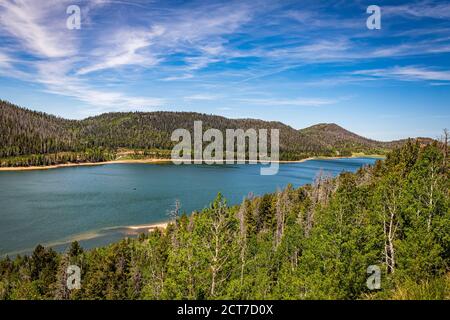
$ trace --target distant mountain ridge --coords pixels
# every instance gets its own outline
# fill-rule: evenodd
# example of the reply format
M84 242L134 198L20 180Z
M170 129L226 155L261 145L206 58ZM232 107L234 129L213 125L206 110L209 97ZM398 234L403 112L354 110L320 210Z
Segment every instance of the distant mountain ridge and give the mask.
M93 149L107 150L113 153L122 148L134 150L149 150L153 149L170 150L175 143L170 140L172 132L178 128L184 128L192 131L194 121L203 121L203 129L216 128L223 132L227 129L280 129L280 154L282 160L296 160L312 156L326 156L349 155L353 152L361 152L369 154L381 154L399 145L403 144L405 140L382 142L369 139L351 132L333 123L329 124L324 123L298 130L279 122L254 119L229 119L222 116L202 114L191 112L169 112L165 111L147 112L127 112L107 113L80 120L69 120L44 113L25 109L5 101L0 101L0 158L19 157L17 156L50 154L62 152L82 152Z
M352 147L360 145L372 148L384 148L391 149L404 143L408 139L397 140L386 142L378 141L361 136L345 129L334 123L321 123L302 129L300 129L299 132L315 142L329 148L339 148Z

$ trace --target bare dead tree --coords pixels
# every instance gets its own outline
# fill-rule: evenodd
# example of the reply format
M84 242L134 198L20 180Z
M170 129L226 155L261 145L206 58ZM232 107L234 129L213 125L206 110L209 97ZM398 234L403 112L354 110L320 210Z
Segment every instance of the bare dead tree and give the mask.
M431 231L431 226L433 211L435 204L434 198L435 196L435 192L438 188L438 177L440 168L439 167L440 165L433 162L429 167L430 171L429 172L428 178L429 180L427 193L428 203L427 231ZM444 164L445 166L445 161Z
M240 282L242 286L243 281L246 262L247 240L247 230L245 221L247 213L246 201L245 197L237 213L237 218L239 222L239 234L238 243L241 249L239 259L240 257Z
M448 150L448 146L449 132L447 128L443 129L443 133L442 142L443 146L444 160L444 168L447 168Z
M395 273L396 259L394 243L396 239L397 231L399 224L398 213L399 215L398 209L399 211L397 200L399 199L398 192L394 186L391 190L386 190L383 208L383 225L385 249L385 261L387 265L388 273Z
M151 284L153 293L155 297L159 298L164 288L164 283L166 275L165 269L159 262L159 256L156 247L152 246L148 246L146 251L144 252L145 257L144 261L152 261L152 263L147 264L147 270L150 275L150 279L149 283Z
M173 209L168 211L167 214L169 217L170 221L174 224L175 228L175 231L177 230L178 226L178 222L181 211L181 206L180 201L176 198L175 203ZM177 233L173 232L171 238L173 247L178 247L179 243L178 244Z
M276 195L277 199L276 206L276 225L275 240L274 245L276 249L280 244L284 233L285 223L285 203L286 199L284 191L279 191Z
M189 224L188 222L187 231L191 233L194 228L195 222L195 220L197 213L196 212L192 213L189 217Z
M226 216L226 208L225 204L221 203L218 208L213 209L212 221L210 227L211 241L207 241L207 245L210 253L211 259L210 267L211 273L211 282L210 293L211 297L215 297L217 287L227 279L221 274L232 253L228 247L234 239L230 229L229 220Z
M141 270L138 267L136 262L132 260L131 265L132 263L131 271L131 278L132 284L131 291L132 289L132 294L134 297L138 297L142 289L143 283L143 278Z
M58 268L57 274L57 278L58 280L54 288L54 295L56 299L61 300L65 300L69 298L70 293L67 287L67 268L69 265L69 256L65 253L63 257L62 256L61 262Z
M239 231L240 239L244 239L245 238L246 228L245 222L246 210L246 200L244 197L244 199L240 206L238 212L237 210L236 218L238 219L239 223Z
M211 276L212 278L211 283L210 294L214 298L216 289L217 276L226 260L226 256L220 256L221 250L220 232L224 224L224 220L222 215L220 215L219 219L218 219L212 223L211 230L213 236L212 257L210 269L211 269Z
M308 193L311 201L311 205L308 209L306 213L304 224L304 228L305 236L309 236L310 232L313 227L314 223L314 215L316 208L320 205L327 205L335 187L333 177L329 174L320 171L317 175L311 188Z
M257 226L255 227L259 228L259 226L261 215L261 197L258 197L254 199L254 207L252 213L253 218L256 222Z
M179 200L177 198L175 201L174 207L173 209L168 211L167 214L172 222L174 222L176 226L176 224L181 212L181 204Z

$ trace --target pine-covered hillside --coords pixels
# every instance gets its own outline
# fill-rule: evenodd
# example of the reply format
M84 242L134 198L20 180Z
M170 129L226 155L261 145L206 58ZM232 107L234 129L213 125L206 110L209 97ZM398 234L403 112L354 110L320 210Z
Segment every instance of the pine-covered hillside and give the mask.
M167 157L175 143L169 140L174 129L183 128L193 131L194 121L202 121L204 130L215 127L223 132L227 129L280 129L280 159L285 160L297 160L313 156L323 156L350 155L354 152L362 152L368 154L383 154L394 147L402 144L406 141L392 142L381 142L368 139L350 132L334 124L322 124L299 130L278 122L270 122L253 119L228 119L224 117L188 112L141 112L109 113L81 120L67 120L50 115L21 108L5 101L0 101L0 166L15 166L48 165L70 162L95 162L116 159L120 149L132 150L137 155L152 157Z

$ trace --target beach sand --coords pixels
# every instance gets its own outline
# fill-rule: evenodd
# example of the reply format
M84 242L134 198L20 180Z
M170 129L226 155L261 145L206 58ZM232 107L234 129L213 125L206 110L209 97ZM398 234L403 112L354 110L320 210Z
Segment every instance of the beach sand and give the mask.
M44 170L60 168L68 167L87 166L94 166L112 164L144 164L167 163L173 163L172 159L147 158L149 159L138 159L116 160L101 162L72 163L60 164L56 165L44 166L15 167L0 167L0 171L19 171L40 170ZM302 163L311 160L327 160L349 158L367 157L380 158L384 158L384 156L378 155L361 155L356 155L340 157L338 156L332 157L309 157L304 159L298 160L283 160L271 161L274 163ZM192 164L193 162L196 160L192 160Z
M166 229L169 223L167 222L163 222L161 223L145 225L130 226L125 228L135 231L139 231L146 230L149 232L153 231L157 229Z
M119 160L115 160L100 162L71 163L60 164L56 165L42 166L15 167L0 167L0 171L19 171L40 170L44 170L60 168L68 167L89 166L95 166L111 164L119 164L148 163L164 163L171 162L171 159L160 159L153 158L149 159L139 159Z
M70 236L66 238L50 242L42 243L43 247L59 248L57 247L64 248L74 241L81 242L87 241L108 236L109 233L116 233L120 235L120 238L135 237L142 233L152 232L158 229L163 230L167 228L169 222L157 222L159 223L141 225L125 226L110 227L97 230L93 230ZM16 251L9 252L1 255L0 254L0 258L7 256L13 257L19 254L28 254L33 253L34 247Z
M138 159L118 160L114 160L102 162L97 162L75 163L68 163L55 165L43 166L14 167L0 167L0 171L20 171L43 170L54 169L67 167L90 166L95 166L111 164L143 164L166 163L171 163L173 159L167 159L151 158L149 159ZM301 163L310 160L317 159L315 158L305 158L305 159L289 161L280 160L271 162L278 163ZM196 160L192 160L193 163Z

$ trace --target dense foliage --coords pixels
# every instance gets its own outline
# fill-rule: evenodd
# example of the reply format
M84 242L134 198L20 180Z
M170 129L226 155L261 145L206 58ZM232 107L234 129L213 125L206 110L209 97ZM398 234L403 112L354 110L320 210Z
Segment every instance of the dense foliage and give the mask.
M164 151L171 150L174 144L170 139L172 133L175 129L184 128L192 132L194 121L202 121L204 130L215 128L223 132L227 129L280 129L280 160L296 160L314 156L323 156L350 155L354 152L363 152L373 154L379 154L405 141L400 141L389 143L373 141L354 134L334 124L321 124L300 130L296 130L279 122L269 122L252 119L228 119L223 117L189 112L143 112L109 113L81 120L68 120L18 107L0 99L0 166L25 166L74 162L100 161L116 158L118 149L125 148L142 152L154 149Z
M0 260L0 299L214 299L218 298L239 299L450 299L450 220L449 173L447 150L436 144L423 147L410 141L405 146L390 153L385 161L379 161L372 167L361 168L356 174L344 173L333 179L322 175L317 178L314 184L295 189L288 186L285 190L259 197L249 195L240 206L228 207L220 193L209 208L189 215L180 215L178 207L171 214L176 217L167 229L154 231L135 239L126 239L106 247L83 251L77 243L73 243L68 251L60 255L39 245L32 255ZM69 291L66 287L66 269L71 263L81 267L82 275L81 289ZM368 265L378 265L382 272L381 290L370 291L366 285Z

